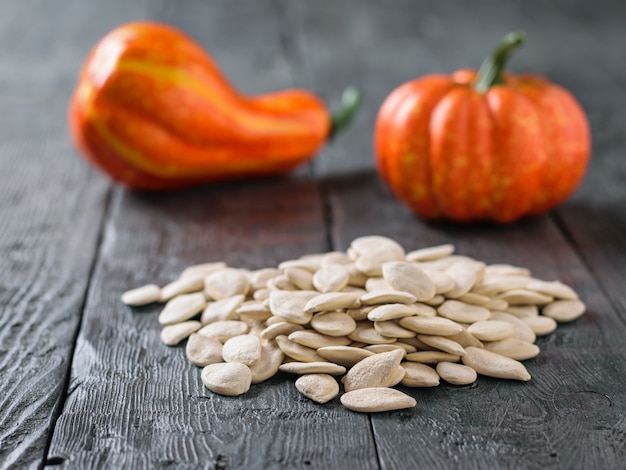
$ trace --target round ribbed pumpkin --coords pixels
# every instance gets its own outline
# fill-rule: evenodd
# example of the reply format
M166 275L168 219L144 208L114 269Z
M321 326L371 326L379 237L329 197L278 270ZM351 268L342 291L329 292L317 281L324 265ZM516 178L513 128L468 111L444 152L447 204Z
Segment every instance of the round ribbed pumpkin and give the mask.
M544 213L562 203L580 183L586 170L590 153L591 141L588 122L582 107L568 91L540 76L528 74L516 75L504 73L504 66L510 54L523 41L523 33L516 32L508 34L478 71L466 69L457 71L450 75L428 75L401 85L386 98L379 111L375 128L374 143L379 172L396 196L417 214L426 218L470 222L476 221L511 222L522 217Z

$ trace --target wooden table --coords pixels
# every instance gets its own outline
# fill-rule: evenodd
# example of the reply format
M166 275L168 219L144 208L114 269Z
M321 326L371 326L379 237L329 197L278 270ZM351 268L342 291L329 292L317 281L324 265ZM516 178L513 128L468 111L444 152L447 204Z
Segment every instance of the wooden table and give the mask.
M292 469L539 468L624 468L626 464L626 288L626 132L625 3L611 0L479 2L391 1L232 1L22 0L0 5L0 215L0 468L139 468ZM216 396L203 387L198 369L187 362L183 347L168 348L159 341L158 305L133 310L121 304L118 296L130 286L171 281L188 264L221 259L236 267L259 268L308 253L346 249L353 238L369 234L389 235L409 249L454 242L458 252L492 263L503 262L529 267L537 277L561 280L573 286L589 306L585 316L538 341L542 354L526 363L533 377L527 384L481 377L474 386L406 390L419 401L416 409L373 415L350 413L336 399L321 407L299 395L291 377L282 374L236 398ZM65 110L81 64L92 45L109 30L126 21L146 18L168 22L183 28L209 49L227 76L242 91L253 94L295 86L312 89L329 103L337 103L344 85L355 84L365 93L362 109L352 127L325 148L310 165L285 178L222 184L162 194L138 194L114 185L79 158L68 137ZM518 27L527 31L528 42L513 56L511 70L539 72L572 91L588 113L593 133L593 158L583 185L565 205L548 215L505 227L432 224L418 219L393 198L374 170L371 135L376 112L385 96L400 83L427 73L477 65L503 34Z

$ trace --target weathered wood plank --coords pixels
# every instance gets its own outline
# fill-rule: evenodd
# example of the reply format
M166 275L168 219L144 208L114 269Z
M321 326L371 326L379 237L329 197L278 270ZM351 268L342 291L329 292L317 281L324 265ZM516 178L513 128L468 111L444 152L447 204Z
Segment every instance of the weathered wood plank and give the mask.
M617 411L626 406L624 380L626 352L621 344L625 328L599 287L549 219L545 217L508 227L477 226L467 227L424 223L412 217L391 198L374 175L333 182L330 197L334 216L333 239L338 249L345 249L353 238L369 232L390 236L399 241L408 249L442 243L455 243L459 252L491 263L504 262L529 267L538 278L559 279L573 286L588 304L588 313L575 323L560 326L555 333L538 341L542 351L539 357L525 362L533 378L527 385L480 377L476 385L469 387L441 386L433 390L404 389L418 400L418 409L372 417L378 451L384 468L450 468L520 467L581 468L618 468L626 457L626 418ZM378 220L375 228L371 229L371 220L356 221L350 214L364 213L363 205Z
M205 389L200 380L200 370L187 362L183 347L169 348L160 342L155 306L134 311L119 304L119 294L130 286L152 281L163 283L174 278L186 265L207 260L225 260L232 265L253 268L268 266L297 255L328 249L316 185L309 181L282 180L219 186L154 197L141 196L116 190L110 222L106 231L101 258L94 275L73 366L71 392L56 428L49 457L55 461L65 460L69 467L116 466L165 466L169 464L192 469L200 462L219 468L319 468L340 462L345 454L365 468L372 468L373 452L366 417L349 415L337 401L322 408L299 396L289 378L281 377L255 387L239 398L218 397Z
M342 136L317 160L316 173L325 176L324 189L331 211L333 248L345 249L353 238L368 233L388 234L409 248L451 242L463 253L491 262L510 262L530 267L537 276L571 283L590 306L587 316L539 341L543 353L527 365L534 378L528 385L481 378L475 387L439 387L434 390L407 391L418 399L418 410L371 417L382 468L485 468L489 467L618 468L625 459L626 420L614 411L624 408L626 397L623 391L624 351L620 346L625 326L603 293L620 291L623 236L623 216L611 221L623 199L621 190L610 189L581 215L578 195L559 213L600 283L591 275L552 219L545 217L508 227L467 227L423 223L396 202L373 171L371 136L376 110L384 98L396 85L427 73L451 71L462 66L476 66L498 38L510 29L522 28L528 32L528 43L512 60L512 70L534 70L571 89L591 113L594 133L606 133L605 110L613 108L607 99L615 93L587 92L588 80L605 87L607 78L587 69L580 71L579 51L597 65L612 61L600 44L614 43L621 33L609 7L588 11L582 3L541 7L533 1L501 4L490 2L473 3L472 16L458 4L401 2L381 4L372 2L335 2L322 8L311 2L300 2L291 12L302 24L307 61L315 88L328 92L356 71L366 101L353 130ZM608 24L605 34L581 34L582 20L590 14L594 25ZM338 57L332 53L335 44L348 40L355 53ZM604 165L613 169L612 187L618 186L621 164L604 158ZM591 166L589 191L597 191L604 179ZM601 206L611 208L599 226L589 223ZM612 142L605 139L599 144L611 148ZM618 68L611 64L603 69L608 72ZM620 141L615 129L613 142ZM594 251L604 241L605 248ZM596 102L599 93L605 100ZM614 204L604 205L614 197Z
M57 423L49 454L50 461L72 468L163 466L260 469L277 468L379 468L367 417L349 413L336 400L322 407L300 396L293 385L293 377L278 376L267 383L255 386L242 397L231 398L214 395L201 385L200 370L187 362L183 347L169 348L160 342L156 306L134 311L120 304L119 295L129 287L152 281L162 284L176 277L186 265L211 260L224 260L234 266L250 268L273 266L284 259L328 249L323 209L316 182L305 176L226 184L158 195L141 195L116 188L99 258L92 280L73 365L70 391L64 410ZM187 2L173 9L153 10L202 41L241 89L252 94L290 85L289 70L282 57L278 23L269 2L250 2L232 7L231 2Z
M87 2L70 0L52 3L36 0L26 0L19 2L3 2L0 8L0 41L6 45L0 59L0 210L2 217L0 228L0 305L0 380L3 392L0 402L0 468L36 468L42 464L51 427L63 397L76 333L79 322L108 192L108 183L89 169L76 155L66 134L66 107L81 61L100 30L115 22L117 15L131 16L135 9L124 2L110 2L98 13Z

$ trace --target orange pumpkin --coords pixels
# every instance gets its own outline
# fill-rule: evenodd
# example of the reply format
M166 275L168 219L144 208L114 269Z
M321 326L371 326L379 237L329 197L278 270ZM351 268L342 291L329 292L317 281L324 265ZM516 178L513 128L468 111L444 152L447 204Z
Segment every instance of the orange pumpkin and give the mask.
M590 153L590 130L584 111L568 91L537 75L514 75L502 72L510 54L523 40L523 33L515 32L506 36L492 55L486 59L478 72L467 69L457 71L450 75L428 75L400 86L387 97L379 111L375 127L374 144L379 172L396 196L417 214L427 218L467 222L478 221L510 222L525 216L544 213L564 201L579 184L585 173Z
M77 146L88 160L115 180L133 188L163 189L228 179L280 174L288 171L310 159L336 130L348 121L358 106L358 93L349 89L344 107L334 118L317 96L305 90L289 90L253 97L242 96L225 79L212 59L202 47L180 31L167 25L149 22L138 22L124 25L112 31L97 44L86 59L69 107L70 131Z

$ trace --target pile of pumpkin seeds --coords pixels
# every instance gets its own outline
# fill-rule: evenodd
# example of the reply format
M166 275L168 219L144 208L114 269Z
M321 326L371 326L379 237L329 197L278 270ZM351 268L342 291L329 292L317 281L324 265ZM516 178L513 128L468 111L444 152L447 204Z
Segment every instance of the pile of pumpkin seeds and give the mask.
M158 318L162 341L170 347L186 340L186 355L190 362L202 369L201 378L207 389L219 394L234 396L247 392L251 385L265 381L280 371L298 376L295 385L299 392L317 403L325 403L340 395L340 381L344 392L339 400L346 407L357 412L376 412L415 407L416 399L393 387L399 384L409 387L435 387L441 382L466 386L476 381L478 375L524 381L531 378L522 361L538 356L537 336L551 334L560 322L573 321L584 313L585 306L573 289L558 280L546 281L534 278L527 268L504 264L489 264L456 253L453 245L448 244L408 251L391 238L374 235L354 239L347 251L307 255L280 263L277 267L254 270L238 269L221 262L202 263L185 269L178 279L162 287L152 284L124 292L122 302L133 307L159 301L165 304Z

